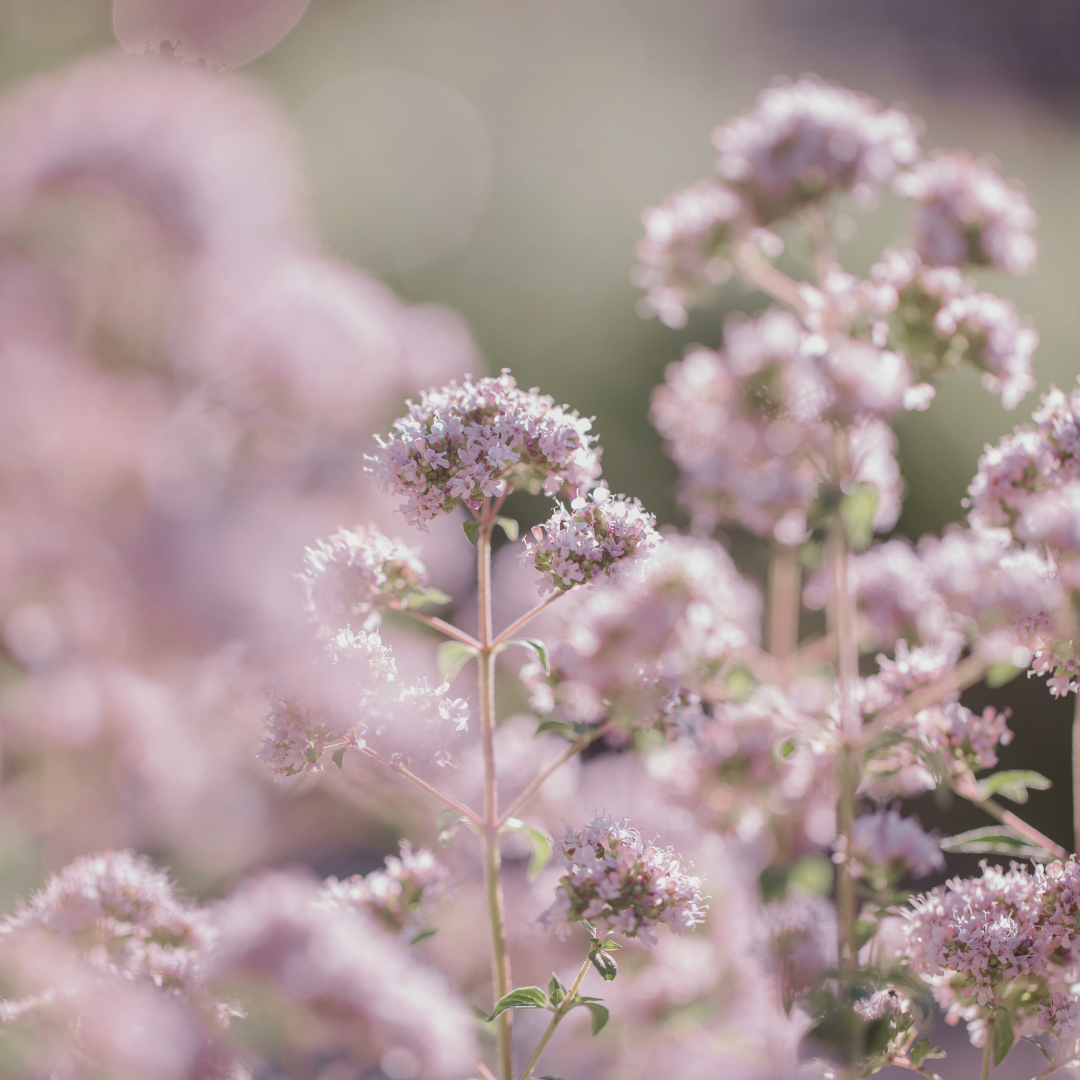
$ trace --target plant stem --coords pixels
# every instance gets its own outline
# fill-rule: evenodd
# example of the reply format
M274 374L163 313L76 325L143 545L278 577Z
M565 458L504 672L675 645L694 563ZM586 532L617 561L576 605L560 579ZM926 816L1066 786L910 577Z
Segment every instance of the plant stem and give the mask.
M494 1000L498 1001L510 991L511 977L506 928L505 909L500 873L501 865L499 842L498 805L494 745L495 709L494 686L494 651L492 637L491 568L491 536L494 514L489 501L485 500L477 541L478 555L478 588L480 635L478 646L479 691L484 770L483 858L484 880L492 938L492 975ZM498 1071L501 1080L513 1080L511 1011L506 1009L496 1020Z
M1076 692L1074 706L1074 716L1072 730L1072 788L1074 835L1074 852L1080 853L1080 692Z
M548 606L563 595L562 591L558 591L541 601L535 606L504 629L492 642L492 647L496 648L501 645Z
M448 808L454 811L479 828L483 827L483 821L476 813L467 806L422 779L404 767L391 764L390 768ZM373 758L378 758L378 753L369 747L362 747L361 752Z
M419 611L409 609L403 612L409 616L422 622L443 634L471 648L479 649L480 643L470 635L449 623L436 617L428 615Z
M735 251L735 265L744 278L764 292L792 308L799 316L806 315L807 306L800 290L800 284L766 261L757 249L750 244L744 244Z
M981 1080L988 1080L990 1074L993 1051L993 1037L996 1018L992 1013L987 1022L986 1034L986 1038L982 1060L981 1076Z
M768 577L768 647L771 654L777 661L785 661L797 650L799 626L801 577L798 548L774 542L771 547Z
M950 784L952 790L1000 822L1010 827L1035 846L1044 848L1062 860L1068 859L1068 853L1059 845L1011 811L1007 810L991 798L983 798L971 772L954 779Z
M570 1004L575 996L591 964L590 960L586 958L573 984L569 989L565 999L554 1012L547 1028L541 1038L529 1061L520 1075L519 1080L529 1080L530 1076L542 1053L558 1025L569 1010Z

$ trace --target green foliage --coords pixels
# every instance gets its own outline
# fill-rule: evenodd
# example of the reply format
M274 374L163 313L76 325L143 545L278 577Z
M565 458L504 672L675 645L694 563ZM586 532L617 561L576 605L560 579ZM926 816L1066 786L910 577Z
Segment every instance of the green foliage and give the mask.
M440 676L444 682L450 683L467 663L477 655L474 649L456 641L445 641L439 647L437 653L437 662Z
M993 774L979 781L979 789L984 799L999 794L1018 804L1025 804L1028 800L1028 790L1048 790L1052 785L1051 781L1039 773L1028 770L1005 770Z
M515 818L507 819L505 826L507 830L520 833L529 841L532 851L530 862L527 874L529 882L534 881L550 860L553 848L553 839L545 830L537 826L529 825Z

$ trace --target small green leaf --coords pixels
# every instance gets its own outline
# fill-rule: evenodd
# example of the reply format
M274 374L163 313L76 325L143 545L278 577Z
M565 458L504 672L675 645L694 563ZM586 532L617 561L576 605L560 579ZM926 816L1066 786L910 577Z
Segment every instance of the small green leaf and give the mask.
M417 932L415 936L413 936L409 942L410 945L414 945L433 936L438 933L438 928L426 928Z
M859 484L842 496L840 503L840 512L845 532L852 547L859 552L868 546L873 534L873 520L877 509L879 498L876 488L869 484Z
M348 748L343 746L336 749L332 755L332 761L340 770L343 766L343 758L345 751Z
M1029 1036L1022 1036L1023 1040L1032 1044L1044 1057L1048 1063L1052 1063L1056 1057L1045 1047L1033 1037Z
M460 671L476 654L472 648L456 641L446 641L441 644L437 651L437 659L438 669L443 682L450 683Z
M513 542L517 540L519 535L519 524L516 520L498 515L495 519L495 524L501 527L506 536L509 541Z
M913 1065L917 1068L921 1067L926 1058L931 1046L930 1038L928 1037L915 1043L911 1048L908 1054L909 1059Z
M449 595L436 588L429 586L415 589L409 593L405 600L404 606L409 609L419 608L428 604L443 605L451 603L452 599Z
M504 1011L514 1008L545 1009L550 1009L546 993L539 987L529 986L513 990L503 997L497 1002L493 1011L487 1018L488 1022L493 1020Z
M553 1006L558 1006L566 997L568 991L558 978L556 974L554 972L548 985L548 999Z
M607 1023L609 1018L609 1011L604 1005L594 1002L584 1002L585 1007L590 1011L592 1018L592 1035L595 1036L600 1032Z
M1051 781L1039 773L1028 770L1003 770L979 781L979 788L984 799L999 794L1019 804L1027 803L1029 790L1048 790L1052 785Z
M448 846L453 840L461 826L466 820L452 810L444 810L436 817L437 841L442 846Z
M1003 1062L1013 1046L1015 1041L1015 1035L1012 1024L1005 1015L999 1015L994 1025L993 1038L993 1053L995 1066L999 1066Z
M468 518L463 523L463 529L466 536L471 544L475 545L478 541L480 527L480 523L474 518Z
M545 674L550 674L550 666L548 652L544 642L537 639L513 639L506 644L509 646L516 645L524 647L533 652L540 661L543 667Z
M739 703L747 701L752 695L757 685L757 680L752 672L746 665L736 664L725 673L723 680L728 693L734 702Z
M532 851L527 877L530 882L534 880L547 864L551 857L553 846L553 838L544 830L535 826L528 825L516 818L507 819L505 828L522 834L529 841Z
M618 968L616 961L608 953L597 948L591 951L588 958L605 981L611 981L617 976Z
M536 737L549 732L557 732L572 742L576 737L573 727L566 723L554 720L544 720L539 723L535 733Z
M989 666L984 679L985 683L991 688L997 688L1011 682L1022 670L1005 661L1000 661Z
M994 854L1011 855L1023 858L1043 858L1051 854L1043 849L1030 845L1027 840L1014 830L1004 825L994 825L971 830L938 841L943 851L978 854Z
M831 861L821 856L806 856L795 863L788 875L789 884L797 886L806 893L824 896L829 894L833 886L834 873Z

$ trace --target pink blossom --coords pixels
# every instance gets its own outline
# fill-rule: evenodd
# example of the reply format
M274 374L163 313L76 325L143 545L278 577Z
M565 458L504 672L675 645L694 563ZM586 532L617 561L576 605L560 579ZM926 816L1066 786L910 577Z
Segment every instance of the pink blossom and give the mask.
M853 824L852 841L848 854L856 863L888 867L901 867L915 877L922 877L945 868L945 861L937 840L924 832L914 819L901 817L896 810L858 817Z

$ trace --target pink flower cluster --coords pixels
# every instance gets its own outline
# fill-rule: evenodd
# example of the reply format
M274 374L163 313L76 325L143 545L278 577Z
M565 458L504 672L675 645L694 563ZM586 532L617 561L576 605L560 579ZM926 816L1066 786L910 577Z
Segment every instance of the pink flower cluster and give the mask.
M1035 386L1031 363L1040 337L1022 318L1011 302L980 290L954 266L925 266L917 251L889 249L871 271L874 281L895 290L895 321L903 351L926 377L950 370L966 360L981 370L984 388L999 395L1004 408L1013 409Z
M761 226L835 192L849 192L865 203L902 167L914 163L920 155L918 121L899 109L884 109L870 97L805 76L795 82L778 82L760 94L751 110L713 131L713 142L718 151L717 170L722 178L744 197Z
M667 327L678 328L686 325L688 308L712 287L722 285L731 275L730 246L736 234L737 220L743 212L742 200L732 191L711 178L678 189L658 206L647 208L641 215L645 233L634 251L639 262L633 273L633 283L647 291L639 305L639 312L646 317L656 315Z
M515 489L574 497L588 490L599 475L599 451L589 433L591 422L534 389L523 392L506 369L500 376L466 380L423 392L419 405L410 402L407 415L395 421L393 434L379 441L380 452L370 458L372 471L383 489L408 498L402 509L410 523L423 528L426 521L464 505L477 509L485 498L500 498Z
M617 566L626 567L626 561L652 551L661 541L655 527L655 517L644 509L639 501L622 496L612 497L607 487L598 486L586 497L575 499L568 509L560 505L544 525L534 527L524 541L525 549L521 556L522 562L529 562L543 575L538 582L542 592L566 591L579 584L591 584L603 576L610 578Z
M945 868L945 860L937 840L923 831L918 822L911 818L903 818L895 809L859 817L853 822L851 846L847 853L856 865L855 872L860 875L867 873L864 867L881 867L898 877L908 872L915 877L922 877Z
M325 881L321 903L334 907L354 907L368 911L390 930L410 936L415 931L418 915L431 910L448 892L450 872L428 848L421 848L414 853L410 841L401 840L399 856L386 856L385 866L366 875L354 875L341 881L332 876Z
M288 684L273 692L271 712L263 719L266 735L257 754L279 781L302 772L314 774L322 770L321 758L327 750L368 747L398 755L445 741L467 729L471 711L467 701L450 697L447 683L432 690L424 679L406 687L395 683L396 665L391 652L376 632L354 632L347 628L328 643L325 651L300 668ZM451 764L449 753L440 746L433 756L437 764Z
M939 152L894 179L894 187L898 193L919 203L915 221L916 245L922 260L931 265L961 265L967 263L999 267L1013 274L1027 273L1034 267L1037 248L1031 233L1038 220L1023 191L1003 179L990 163L973 158L964 151Z
M565 835L555 842L556 858L569 872L560 879L554 904L540 917L543 924L562 938L568 937L572 922L587 920L651 945L657 942L652 930L662 922L678 933L689 931L704 922L708 914L699 878L686 874L672 848L661 849L643 841L640 833L625 821L620 823L600 816L576 832L567 826Z
M694 686L712 678L740 650L759 641L762 598L755 587L741 577L723 547L714 541L672 535L667 537L636 566L635 572L575 593L559 603L559 626L549 643L552 670L549 678L538 664L523 669L521 676L532 693L531 704L541 714L555 713L571 722L595 724L610 715L634 724L658 720L658 694L672 682Z
M719 353L699 346L666 369L665 382L654 391L650 416L683 474L682 498L704 528L731 520L760 535L772 535L782 543L797 544L806 535L806 517L831 440L831 427L826 418L836 409L853 409L861 415L851 432L851 453L845 483L871 483L879 493L874 525L881 530L892 527L899 513L902 483L895 458L896 438L885 423L871 415L879 406L898 407L909 381L903 360L892 374L882 373L876 361L885 355L868 344L841 337L829 341L808 332L794 316L774 308L752 319L733 315L725 324L725 345ZM893 393L893 374L900 377Z
M366 630L374 629L379 623L378 608L399 606L408 602L410 595L428 583L427 570L413 549L401 540L388 538L377 527L358 525L352 530L340 528L325 540L319 540L305 551L304 567L299 577L304 587L307 613L326 635L337 633L343 625L355 619Z
M1080 868L1073 857L1066 863L1056 862L1030 872L1014 863L1008 870L983 864L980 878L953 880L912 901L905 932L912 969L931 983L939 1003L946 1007L949 1019L967 1019L974 1041L983 1037L982 1025L994 1009L1006 1014L997 1022L1011 1022L1017 1035L1034 1035L1047 1028L1060 1039L1076 1033L1076 1012L1071 988L1078 974L1078 905L1080 901Z

